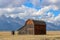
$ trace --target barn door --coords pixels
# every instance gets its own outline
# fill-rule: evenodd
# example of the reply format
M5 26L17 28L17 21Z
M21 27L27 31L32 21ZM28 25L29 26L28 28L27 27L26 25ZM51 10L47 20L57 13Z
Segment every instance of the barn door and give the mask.
M34 29L34 33L35 35L39 35L40 33L40 29L39 25L35 25Z
M46 29L44 25L35 25L34 31L35 33L35 35L41 35L46 34Z

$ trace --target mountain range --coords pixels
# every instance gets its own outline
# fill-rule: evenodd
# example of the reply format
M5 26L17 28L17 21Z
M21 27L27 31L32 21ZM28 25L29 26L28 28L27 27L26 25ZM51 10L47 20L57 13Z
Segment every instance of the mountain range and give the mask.
M1 16L0 17L0 31L9 31L16 30L20 28L25 24L25 20L24 19L20 19L19 17L14 18L10 17L5 17L7 16L3 15ZM49 30L60 30L60 25L56 25L52 23L48 22L46 22L46 29Z
M19 17L14 18L10 17L5 17L7 16L3 15L0 17L0 30L3 31L9 31L16 30L24 25L25 21L24 20L19 18Z

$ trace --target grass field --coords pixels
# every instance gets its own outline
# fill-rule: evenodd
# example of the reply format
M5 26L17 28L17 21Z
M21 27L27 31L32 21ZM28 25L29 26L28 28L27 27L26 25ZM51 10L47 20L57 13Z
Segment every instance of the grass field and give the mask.
M47 35L19 35L18 36L17 31L15 35L12 35L11 32L5 31L1 31L0 34L0 40L60 40L60 31L47 31Z

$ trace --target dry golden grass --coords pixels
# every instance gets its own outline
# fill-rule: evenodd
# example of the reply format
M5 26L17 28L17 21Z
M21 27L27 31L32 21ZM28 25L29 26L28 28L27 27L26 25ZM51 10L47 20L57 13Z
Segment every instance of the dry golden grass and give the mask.
M0 33L0 40L60 40L60 31L47 31L47 35L19 35L18 36L17 31L15 35L12 35L11 32L5 31L7 32L3 31L1 32Z

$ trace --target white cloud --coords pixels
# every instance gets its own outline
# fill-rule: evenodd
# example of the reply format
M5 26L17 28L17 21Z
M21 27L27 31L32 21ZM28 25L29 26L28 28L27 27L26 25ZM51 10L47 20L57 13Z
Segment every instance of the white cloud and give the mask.
M47 14L45 13L47 12L51 10L51 9L54 10L58 10L58 8L54 5L49 5L51 6L46 6L40 9L38 12L34 13L33 12L33 16L39 16Z
M0 8L11 7L18 7L22 5L27 1L25 0L0 0Z
M49 12L48 15L49 17L53 17L54 16L53 13Z
M52 5L54 5L60 9L60 3L59 5L60 1L60 0L42 0L41 7Z
M58 6L54 5L51 5L52 9L55 10L59 10Z
M39 0L30 0L31 3L35 6L39 6L41 1Z
M42 7L46 6L55 5L56 6L55 9L58 9L56 8L60 9L60 3L59 5L60 1L60 0L40 0L42 1L38 0L30 0L30 1L34 6L38 7Z
M37 10L33 8L30 8L23 5L21 7L16 7L16 8L0 8L0 15L6 15L8 18L9 16L14 17L14 18L18 16L18 17L20 17L20 18L28 18L33 15L32 15L34 12L37 12ZM29 17L28 17L29 16Z
M48 2L52 3L56 3L60 0L48 0Z
M48 11L51 9L49 5L48 7L41 8L36 14L37 15L43 15Z
M12 2L12 0L0 0L0 7L2 8L7 6L11 4Z
M55 17L56 22L57 21L60 21L60 13L59 15Z
M60 3L59 5L60 1L60 0L41 0L43 1L37 0L28 0L30 1L26 0L0 0L0 8L11 7L20 7L21 5L25 5L23 4L27 2L27 1L33 4L34 7L42 7L46 6L55 5L55 9L60 9Z

